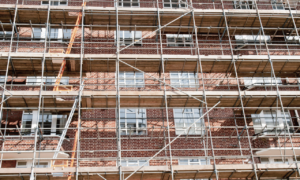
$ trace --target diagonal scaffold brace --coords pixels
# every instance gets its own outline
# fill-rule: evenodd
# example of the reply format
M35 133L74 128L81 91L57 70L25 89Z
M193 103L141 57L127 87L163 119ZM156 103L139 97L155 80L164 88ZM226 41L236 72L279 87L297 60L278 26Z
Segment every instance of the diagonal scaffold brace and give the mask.
M4 100L1 100L0 105L10 98L11 97L13 96L12 93L11 93L7 90L1 85L0 86L3 90L3 93L7 92L9 95L8 97L4 98ZM4 97L5 97L5 96L4 95Z

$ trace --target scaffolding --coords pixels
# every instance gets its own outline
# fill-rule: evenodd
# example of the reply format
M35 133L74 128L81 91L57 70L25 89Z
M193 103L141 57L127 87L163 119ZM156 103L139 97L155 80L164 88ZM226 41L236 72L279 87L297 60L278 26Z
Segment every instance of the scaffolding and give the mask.
M298 114L300 98L299 71L300 67L298 21L300 17L298 1L289 0L277 1L269 0L239 1L223 0L211 1L183 0L175 1L94 0L43 1L18 0L9 2L1 1L0 25L2 29L0 51L2 92L0 108L2 144L1 148L0 179L12 179L16 177L35 179L43 178L94 179L118 179L122 180L139 179L242 179L299 179L300 133L300 118ZM191 109L197 110L199 116L193 116L192 121L180 129L175 115L177 111L183 113ZM123 125L133 119L124 115L127 108L135 110L134 122L139 121L137 117L145 114L146 123L133 126ZM31 164L18 171L7 167L6 162L26 162ZM187 159L200 159L204 162L196 165L179 163ZM25 113L32 115L30 127L23 125ZM132 160L138 161L137 167L127 167L123 163ZM48 123L48 114L55 115L57 124ZM125 72L134 72L132 78L125 79ZM274 162L266 163L262 159L270 157L274 158ZM51 161L48 167L43 167L42 162ZM142 74L144 79L138 79L136 74ZM68 117L64 124L60 124L65 116ZM275 158L283 163L276 165ZM177 78L172 77L172 73L179 74ZM188 85L180 82L188 81ZM267 122L268 117L273 123Z

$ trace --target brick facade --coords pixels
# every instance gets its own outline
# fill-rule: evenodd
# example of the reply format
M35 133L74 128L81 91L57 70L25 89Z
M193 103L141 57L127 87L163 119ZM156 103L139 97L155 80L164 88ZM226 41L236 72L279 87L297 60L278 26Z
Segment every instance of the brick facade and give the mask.
M259 164L261 160L256 153L263 149L272 148L294 147L300 147L300 136L294 136L290 139L282 137L259 137L253 126L252 111L246 111L244 116L241 112L239 98L237 100L235 108L217 108L213 110L204 117L205 134L196 134L183 135L170 146L173 159L171 163L169 147L148 163L152 166L179 165L179 159L204 159L209 156L208 164L226 165L239 164L249 164L253 161L250 156L254 154L254 161ZM80 137L80 167L116 167L118 154L117 137L116 131L117 127L116 112L114 108L87 108L87 102L81 102L82 107L80 120L81 124ZM121 135L121 156L123 160L145 160L154 155L169 142L168 132L172 141L177 136L174 109L145 108L147 120L147 133L143 135ZM174 47L168 46L166 34L177 34L176 32L170 31L166 28L163 32L162 39L162 55L197 55L199 49L200 54L205 56L246 55L268 55L267 47L263 43L258 46L251 43L240 49L233 34L230 40L226 34L220 41L220 34L215 33L211 36L206 36L206 32L198 31L198 48L193 37L193 45L189 47ZM24 135L20 136L19 129L22 125L22 112L19 107L12 110L5 108L1 121L2 134L7 137L0 144L0 150L19 154L24 151L40 150L45 152L55 150L60 139L60 135L44 135L42 139L39 135L36 145L33 135ZM84 37L84 54L112 55L116 53L115 31L110 29L104 30L94 30L85 27L84 32L79 28L70 54L81 54L81 38ZM205 69L205 73L197 73L197 87L181 87L182 91L225 91L236 92L243 91L248 88L243 78L235 78L234 70L229 70L225 73ZM18 27L19 39L12 43L11 53L48 53L52 50L67 50L69 40L53 41L46 43L46 50L44 40L32 40L32 29L28 27ZM116 74L108 68L107 72L85 70L82 78L86 78L84 91L116 91ZM135 45L123 50L120 54L135 55L161 55L160 46L160 40L158 34L153 34L143 40L141 45ZM164 91L163 84L149 76L150 75L158 79L166 78L166 83L171 84L171 71L166 70L165 74L146 70L145 83L143 87L120 87L120 91ZM298 56L300 51L299 45L285 42L283 37L275 37L269 47L270 55L279 55ZM8 77L6 90L11 91L40 91L40 85L27 85L26 76L19 76L15 74ZM78 125L79 121L78 112L75 112L63 143L61 150L71 157ZM298 82L295 78L280 72L278 76L282 78L282 85L278 91L299 91ZM221 1L199 0L193 0L191 4L196 9L213 9L218 10L222 9ZM101 0L97 1L88 1L87 6L101 7L105 8L114 7L114 3L108 0ZM80 76L76 75L70 75L69 83L72 87L72 91L79 91ZM248 91L276 91L275 85L251 87ZM10 39L0 41L0 53L10 52ZM140 8L157 8L156 1L140 0ZM15 168L17 164L16 160L2 160L1 168ZM272 10L271 2L258 2L259 9ZM294 110L289 110L293 126L300 126ZM28 5L40 5L41 1L23 1L19 0L17 4ZM81 1L69 0L67 6L81 6ZM69 114L69 110L55 110L50 113L61 115L61 114ZM53 91L54 84L45 84L43 91ZM224 5L224 9L233 9L233 3L227 0ZM14 4L16 0L0 0L0 4ZM50 67L46 67L45 76L56 72ZM174 87L166 86L166 91L178 91ZM143 31L143 36L148 35L152 31ZM159 0L159 8L163 8L163 1ZM233 55L228 40L232 41ZM73 15L77 16L78 12L74 9ZM67 165L71 166L71 160L67 160ZM203 115L207 110L201 107ZM125 25L120 29L128 30ZM184 67L175 67L185 71ZM244 130L246 126L250 126L249 130ZM67 101L74 100L61 97ZM170 127L169 132L166 126ZM10 107L6 103L5 107ZM31 76L39 76L35 74Z

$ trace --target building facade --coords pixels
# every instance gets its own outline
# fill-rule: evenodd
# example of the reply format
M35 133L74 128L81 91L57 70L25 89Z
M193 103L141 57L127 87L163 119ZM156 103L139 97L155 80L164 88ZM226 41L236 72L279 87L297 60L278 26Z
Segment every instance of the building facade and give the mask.
M300 102L300 63L299 14L300 4L294 0L214 0L76 0L43 1L37 0L0 0L0 30L1 142L0 179L51 179L55 180L66 179L146 179L150 180L189 179L299 179L300 143Z

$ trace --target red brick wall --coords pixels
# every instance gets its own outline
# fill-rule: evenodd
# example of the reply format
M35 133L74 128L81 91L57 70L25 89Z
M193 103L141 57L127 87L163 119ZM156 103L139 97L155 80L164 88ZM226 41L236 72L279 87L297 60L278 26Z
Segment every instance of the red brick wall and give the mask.
M2 161L2 165L1 168L15 168L16 166L16 161Z
M111 109L109 110L100 110L86 110L82 112L82 127L87 129L81 130L81 137L80 141L81 145L81 158L98 158L98 161L89 161L91 160L82 161L81 166L115 166L115 157L117 157L117 147L115 125L115 111ZM160 128L164 123L165 128L167 124L165 110L153 109L147 109L147 123L148 131L147 135L131 135L130 140L128 135L122 135L122 158L140 157L145 158L152 156L168 142L168 137L164 142L163 133ZM235 128L211 128L213 140L213 144L215 156L224 158L217 158L216 163L221 164L242 163L240 159L235 160L226 158L225 156L241 155L237 137L227 138L231 135L236 136L236 132L232 133ZM198 156L202 157L205 156L204 150L198 150L208 148L207 155L212 156L210 138L202 140L199 135L189 135L189 139L181 138L175 141L171 146L175 164L176 164L176 157ZM216 109L209 113L211 126L231 127L235 125L233 117L233 110L229 109ZM33 150L34 142L33 137L24 136L22 141L16 135L14 139L8 138L5 143L4 151ZM284 140L260 138L251 142L252 148L261 148L278 147L280 142L282 147ZM53 150L57 147L58 138L50 137L46 137L41 143L41 150ZM68 130L67 137L71 140L63 142L63 150L70 154L73 146L73 141L76 130ZM9 115L8 120L9 124L13 123L20 122L21 118L20 113L15 111ZM238 126L245 126L244 121L242 116L236 114L236 121ZM249 148L249 143L247 138L241 138L240 142L243 149ZM170 127L174 126L173 111L169 108L169 123ZM164 165L166 161L156 159L149 164L153 165ZM77 117L75 115L70 127L77 127ZM168 149L157 156L163 158L169 155ZM298 147L300 143L298 138L293 138L294 147ZM176 137L175 130L170 128L170 137ZM250 155L250 150L242 150L242 155ZM252 126L252 119L247 117L247 124ZM250 136L254 136L254 131L250 128L249 130ZM288 139L284 146L291 147L290 143ZM153 131L153 137L151 140L152 132L152 126L158 128ZM208 127L208 119L205 117L205 123ZM135 139L140 137L148 137L145 139ZM239 134L243 130L239 128ZM38 142L37 149L40 148ZM108 157L113 160L107 160ZM96 130L97 124L99 129ZM2 120L2 128L4 121ZM220 138L215 138L217 136ZM224 136L224 138L219 137Z

